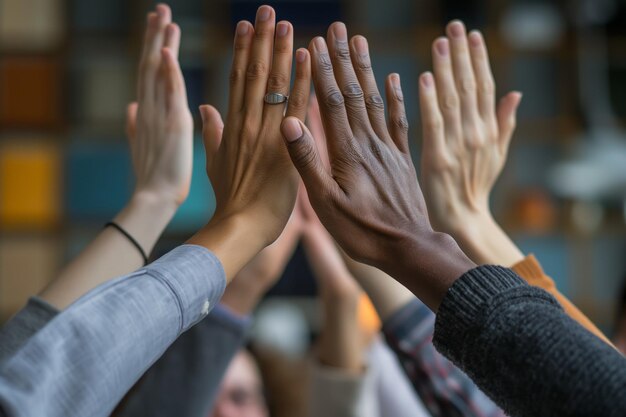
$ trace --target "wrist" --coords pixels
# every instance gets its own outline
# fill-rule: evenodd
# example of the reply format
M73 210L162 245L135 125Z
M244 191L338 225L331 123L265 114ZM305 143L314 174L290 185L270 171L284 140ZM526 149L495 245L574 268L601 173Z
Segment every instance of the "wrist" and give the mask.
M436 311L451 285L466 272L477 266L465 254L454 239L450 235L433 231L428 233L423 233L401 246L403 250L388 259L396 262L387 265L386 269L390 275L400 282L432 310Z
M221 262L226 274L227 283L231 281L234 277L250 260L269 244L264 234L253 219L243 215L232 215L224 217L215 217L186 242L188 243L203 246L215 254Z

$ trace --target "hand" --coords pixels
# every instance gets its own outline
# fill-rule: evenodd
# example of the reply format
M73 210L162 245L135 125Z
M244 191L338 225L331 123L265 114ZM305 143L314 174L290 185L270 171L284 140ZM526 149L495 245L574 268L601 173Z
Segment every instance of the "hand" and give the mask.
M431 228L425 203L419 187L408 147L408 132L399 77L396 73L389 76L386 83L390 125L386 125L384 111L371 67L366 40L362 37L352 38L349 50L346 27L337 22L330 27L328 35L328 48L323 38L315 38L310 45L313 79L327 138L331 171L326 170L311 134L301 121L288 117L283 123L283 132L290 155L304 182L312 205L325 227L352 258L378 267L407 285L413 291L420 294L431 308L436 308L451 283L473 265L465 256L449 257L451 251L461 252L449 236L437 235ZM440 265L434 260L450 257Z
M492 217L489 207L489 194L504 165L511 137L515 127L516 111L521 99L521 93L512 92L503 97L496 110L495 101L495 86L484 41L480 33L474 30L467 38L465 28L461 22L455 21L447 26L448 38L442 37L434 41L432 54L435 74L425 73L420 78L420 97L423 129L422 178L431 221L436 230L451 234L476 262L491 261L510 266L523 258L521 252L504 236ZM483 252L487 249L498 256L487 257L480 255L471 246L480 245Z
M232 278L255 254L278 238L293 211L299 180L281 140L280 125L283 118L284 106L263 103L267 91L288 95L292 62L293 28L289 22L281 22L275 27L275 12L270 6L262 6L258 9L255 28L247 21L238 23L235 38L234 57L231 71L229 109L225 126L216 109L210 106L201 106L204 125L203 136L207 153L207 172L214 189L216 200L216 212L209 224L189 241L203 245L213 251L223 263L228 279ZM286 111L289 116L304 119L310 86L310 59L307 50L301 49L296 52L296 78ZM223 141L220 134L223 127Z
M135 196L148 196L160 201L171 202L178 206L183 203L189 192L192 170L193 121L187 102L185 84L178 61L178 55L181 33L179 28L175 23L171 23L171 11L168 6L161 4L156 7L156 11L148 14L146 31L138 78L138 102L130 103L127 113L127 133L129 138L133 168L136 176Z

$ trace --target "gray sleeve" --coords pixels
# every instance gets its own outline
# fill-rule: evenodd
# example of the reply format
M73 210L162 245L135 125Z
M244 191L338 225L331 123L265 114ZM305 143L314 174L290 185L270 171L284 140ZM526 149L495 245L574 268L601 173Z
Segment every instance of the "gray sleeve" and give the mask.
M380 417L426 417L430 416L422 402L415 392L412 385L398 361L395 355L382 339L382 337L378 337L374 341L369 353L369 363L375 374L376 394L378 401L379 412Z
M25 306L0 329L0 363L4 362L16 352L36 333L50 322L59 312L57 309L38 297L31 297Z
M219 304L206 318L179 337L165 353L147 372L128 394L114 413L115 417L172 417L176 416L195 417L207 417L211 410L223 376L233 356L245 343L251 320L236 315L223 306Z
M184 245L175 249L153 263L134 273L111 281L96 288L72 304L32 337L10 358L0 366L0 415L15 417L45 416L50 417L104 417L109 415L126 392L181 334L206 316L222 295L225 287L225 275L219 260L205 248L193 245Z
M550 416L623 417L626 409L626 359L615 350L592 334L566 315L556 300L545 291L528 285L510 269L492 266L482 266L467 272L451 286L438 309L434 341L438 349L462 369L497 403L511 416Z

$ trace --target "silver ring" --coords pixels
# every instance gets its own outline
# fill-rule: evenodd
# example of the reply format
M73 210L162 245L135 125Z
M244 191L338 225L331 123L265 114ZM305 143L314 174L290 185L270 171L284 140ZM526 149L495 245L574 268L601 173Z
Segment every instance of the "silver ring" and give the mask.
M288 96L284 95L280 93L270 92L265 95L264 99L265 103L270 104L280 104L284 103L288 101Z

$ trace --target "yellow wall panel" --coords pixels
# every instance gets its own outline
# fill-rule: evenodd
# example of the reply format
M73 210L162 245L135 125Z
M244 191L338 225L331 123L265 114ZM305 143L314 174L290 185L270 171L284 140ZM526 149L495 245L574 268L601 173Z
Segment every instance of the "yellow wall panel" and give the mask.
M61 260L61 250L56 239L48 237L7 237L0 239L0 319L6 319L22 307L29 297L38 293L58 272Z
M61 207L61 184L62 178L60 156L58 150L50 144L40 143L5 143L0 146L0 225L1 229L36 228L49 228L55 226L60 218Z

